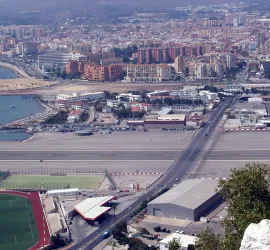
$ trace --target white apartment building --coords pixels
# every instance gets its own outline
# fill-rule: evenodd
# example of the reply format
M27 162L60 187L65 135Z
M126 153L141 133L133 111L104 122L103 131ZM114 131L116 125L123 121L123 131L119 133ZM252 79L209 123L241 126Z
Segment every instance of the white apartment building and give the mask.
M127 102L118 100L107 100L107 106L114 108L118 108L119 104L123 104L126 109L130 109L131 107L131 102Z
M116 99L120 100L122 98L120 97L125 98L130 102L134 102L136 101L141 102L142 100L142 96L140 95L135 95L131 93L123 93L119 94L117 97L116 95Z
M97 92L89 93L88 92L81 94L82 93L65 94L61 94L57 95L56 100L63 100L78 101L82 100L87 101L94 101L101 100L105 99L105 93L103 92Z
M200 93L199 94L197 90L191 90L188 89L184 90L176 90L170 93L171 96L177 96L181 99L188 99L193 101L196 100L202 100L205 104L209 100L207 95Z
M126 82L160 82L168 80L172 79L171 78L172 72L171 66L163 64L158 65L154 64L129 64L127 67L127 76L125 79Z

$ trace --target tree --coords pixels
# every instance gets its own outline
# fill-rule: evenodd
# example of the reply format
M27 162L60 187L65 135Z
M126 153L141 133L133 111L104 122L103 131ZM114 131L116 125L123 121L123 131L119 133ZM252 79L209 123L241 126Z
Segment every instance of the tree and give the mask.
M174 238L169 242L169 250L177 250L181 249L181 243L178 239Z
M221 181L219 187L221 189L220 193L226 201L228 205L228 217L224 220L223 225L226 233L225 246L229 249L239 249L241 244L245 229L252 223L259 223L261 220L270 218L270 193L268 180L270 172L270 166L263 164L258 164L255 163L251 164L246 164L242 169L233 169L229 181Z
M251 93L256 94L258 91L256 88L252 87L251 89Z
M216 235L212 229L208 227L205 231L201 232L198 236L198 239L195 244L195 249L198 250L219 250L223 249L221 247L222 242L221 237L220 235Z
M195 246L195 249L204 250L216 250L239 249L245 231L249 224L254 223L259 223L261 220L270 218L270 194L269 185L270 167L265 164L258 164L255 163L251 164L247 164L243 167L239 169L232 169L229 181L220 181L218 188L219 192L226 202L228 206L228 215L221 224L225 231L225 236L215 235L212 229L208 229L200 234Z

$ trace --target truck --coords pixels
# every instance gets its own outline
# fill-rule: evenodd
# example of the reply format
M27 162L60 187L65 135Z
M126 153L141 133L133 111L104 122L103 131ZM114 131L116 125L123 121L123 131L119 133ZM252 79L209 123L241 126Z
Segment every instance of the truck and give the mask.
M102 239L104 239L108 238L111 234L109 230L108 230L104 232L101 236Z

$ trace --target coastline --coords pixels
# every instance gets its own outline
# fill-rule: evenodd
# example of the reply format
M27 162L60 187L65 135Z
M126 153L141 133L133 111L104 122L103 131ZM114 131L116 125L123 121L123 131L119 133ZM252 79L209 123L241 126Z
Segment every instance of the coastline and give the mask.
M11 64L5 63L0 61L0 67L6 68L11 70L19 77L17 78L30 77L26 74L27 73L23 71L17 67Z

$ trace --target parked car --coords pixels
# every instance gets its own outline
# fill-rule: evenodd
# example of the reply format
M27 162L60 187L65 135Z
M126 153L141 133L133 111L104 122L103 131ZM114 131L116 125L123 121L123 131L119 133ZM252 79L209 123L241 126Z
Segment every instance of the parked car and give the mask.
M157 232L161 232L161 227L160 226L156 226L155 228L154 226L154 231Z

